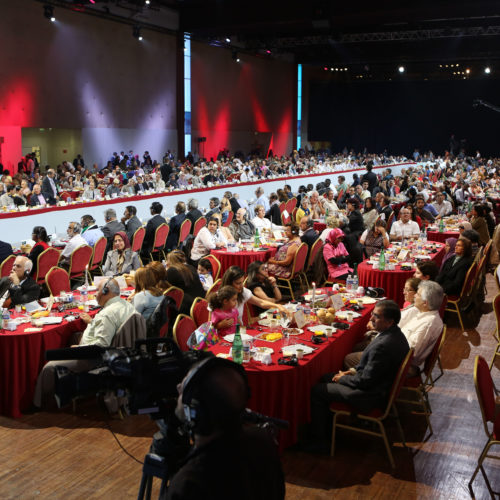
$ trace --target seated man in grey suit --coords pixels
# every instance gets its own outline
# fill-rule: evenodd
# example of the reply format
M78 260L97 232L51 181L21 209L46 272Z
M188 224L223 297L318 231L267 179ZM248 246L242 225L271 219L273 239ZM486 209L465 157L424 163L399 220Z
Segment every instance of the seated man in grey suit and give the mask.
M324 440L327 435L327 424L332 419L329 405L333 402L342 402L350 405L362 412L367 412L374 408L383 408L386 403L393 381L402 362L410 349L406 337L398 326L401 315L399 307L393 300L385 300L378 303L373 310L371 320L375 329L381 333L376 337L364 351L360 362L355 368L335 374L331 373L323 377L320 383L313 387L311 393L311 412L312 428L316 438Z
M102 232L108 241L106 252L112 249L113 239L115 234L119 231L125 231L125 227L123 223L117 220L117 215L115 209L107 209L104 213L105 221L105 225L101 227Z
M118 283L113 278L99 283L96 299L101 309L94 318L85 312L80 313L80 317L87 325L79 344L71 347L95 345L103 347L109 347L116 333L122 325L135 311L134 306L120 297L120 289ZM101 359L92 359L88 360L68 360L48 362L43 368L38 378L35 390L34 405L39 408L48 403L53 399L55 387L55 366L64 366L75 372L81 372L91 370L101 363Z

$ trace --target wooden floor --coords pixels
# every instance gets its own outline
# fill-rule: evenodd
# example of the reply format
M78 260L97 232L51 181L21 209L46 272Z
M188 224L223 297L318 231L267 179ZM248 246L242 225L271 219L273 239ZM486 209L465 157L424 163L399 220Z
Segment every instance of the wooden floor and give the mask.
M402 408L402 420L409 448L405 449L397 443L393 449L398 466L392 475L381 440L361 437L339 430L336 458L288 450L283 454L283 462L287 483L287 499L357 499L361 498L436 499L462 499L470 497L467 485L486 440L473 384L473 365L475 356L480 353L489 361L495 345L491 332L495 326L494 313L484 314L477 329L461 332L459 328L450 327L442 356L445 373L431 393L433 435L429 439L424 417ZM74 415L70 411L34 414L17 420L0 417L0 499L132 499L136 497L143 467L122 451L109 430L102 414L92 405L82 405ZM147 452L156 426L146 417L130 417L124 421L110 420L109 425L125 448L140 461ZM485 467L495 490L500 492L500 461L489 460ZM476 498L490 498L480 473L473 484ZM489 292L485 305L486 309L497 290L490 275L488 281ZM500 387L499 363L493 370L494 379ZM390 428L389 436L398 439L395 429Z

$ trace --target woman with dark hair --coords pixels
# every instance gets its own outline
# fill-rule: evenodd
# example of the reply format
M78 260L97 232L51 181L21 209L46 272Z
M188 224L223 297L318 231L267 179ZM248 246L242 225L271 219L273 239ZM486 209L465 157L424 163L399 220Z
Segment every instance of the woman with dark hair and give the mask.
M191 254L191 260L196 263L201 258L209 254L212 249L221 248L227 245L227 240L219 228L219 219L213 215L209 220L207 226L202 228L197 235L193 243Z
M349 198L346 203L346 207L347 211L346 214L348 218L348 224L346 229L348 233L355 235L357 239L363 232L365 227L362 214L359 210L359 201L355 198Z
M457 240L455 247L455 256L448 259L445 263L441 271L436 278L436 282L440 284L447 295L452 296L456 296L460 295L465 279L467 273L472 263L472 249L471 242L467 239L462 237Z
M496 224L495 216L494 215L491 207L488 203L484 203L483 208L484 206L485 218L487 224L490 237L491 238L492 238L495 230Z
M249 290L251 290L254 295L264 300L275 303L281 300L282 296L280 290L274 277L269 276L262 262L257 261L249 264L247 271L248 275L246 285ZM258 311L262 312L263 310Z
M148 319L163 299L163 291L157 285L154 271L150 268L146 267L141 267L136 272L134 276L135 287L135 291L133 299L133 304L136 310L146 319Z
M266 271L271 275L280 278L290 278L292 269L293 261L301 242L299 234L299 226L295 223L290 223L285 225L285 235L288 240L286 243L279 248L274 258L270 258L265 265Z
M49 242L50 240L47 234L46 229L42 226L34 226L32 233L32 238L35 243L30 252L28 257L33 263L33 267L31 272L31 276L35 276L37 269L37 264L38 256L49 247Z
M475 231L479 233L479 243L481 246L486 245L490 238L489 233L488 226L485 217L485 211L483 206L479 204L475 204L472 209L472 217L470 221L472 227Z
M377 220L370 230L365 230L360 238L360 242L364 247L364 251L367 257L369 257L374 254L378 252L383 248L387 249L390 245L389 237L386 231L386 226L385 222L381 220Z
M103 268L103 274L106 276L112 276L121 275L140 268L142 266L137 252L133 252L128 237L124 231L118 231L113 237L113 250L108 251L106 261Z
M377 211L374 203L372 197L367 197L364 201L364 207L362 215L365 227L369 228L373 226L379 215Z
M205 291L199 277L197 270L192 266L187 264L185 254L179 250L175 250L167 254L167 265L166 278L168 283L172 286L182 289L184 292L184 298L179 312L189 315L191 306L195 298L200 297L205 298Z
M232 286L238 291L237 303L238 315L240 323L243 324L243 315L244 307L247 302L252 305L257 306L263 309L271 308L280 310L283 313L287 314L287 310L283 306L260 298L254 295L249 289L244 286L245 276L245 272L237 266L231 266L223 275L221 286Z
M153 261L148 263L146 267L151 269L154 273L155 277L156 286L164 292L171 285L167 281L167 272L165 266L161 262L157 261Z
M403 305L403 309L409 308L414 306L415 296L419 285L422 280L415 277L413 277L406 280L403 292L404 297L405 301Z

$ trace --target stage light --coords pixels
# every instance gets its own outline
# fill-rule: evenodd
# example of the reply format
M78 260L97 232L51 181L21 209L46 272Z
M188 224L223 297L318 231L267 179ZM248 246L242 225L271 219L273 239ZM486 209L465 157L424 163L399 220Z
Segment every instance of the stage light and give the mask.
M466 70L467 75L468 74L470 73L470 69L468 67Z
M328 71L328 68L326 66L322 69L324 69L324 71Z
M399 66L398 70L400 73L404 73L405 71L405 67L403 66Z
M54 15L54 10L53 6L49 5L44 5L44 17L50 20L51 22L55 22L56 20L55 16Z
M231 41L232 40L228 37L225 38L226 43L230 43Z
M348 69L349 68L344 68L344 71L347 71Z
M491 69L488 65L488 67L485 67L484 71L486 74L490 74L491 73Z
M270 55L271 54L271 50L268 49L264 52L266 52L266 54Z
M148 5L150 4L150 0L145 0L145 4Z
M134 26L133 27L133 36L140 41L144 40L141 34L141 30L140 26L136 25Z

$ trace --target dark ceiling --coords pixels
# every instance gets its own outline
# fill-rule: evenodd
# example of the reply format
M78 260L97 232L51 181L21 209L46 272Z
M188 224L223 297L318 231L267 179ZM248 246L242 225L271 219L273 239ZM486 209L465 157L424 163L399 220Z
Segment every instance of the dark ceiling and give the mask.
M347 67L358 72L404 64L425 72L429 66L439 68L439 64L487 65L500 68L500 1L447 1L438 0L365 2L353 1L342 2L321 0L254 0L250 2L237 0L150 0L150 5L145 5L145 0L96 0L94 5L84 0L50 0L44 3L64 4L83 11L92 9L94 15L108 16L111 7L120 7L126 14L125 22L143 24L146 29L155 27L155 19L160 19L163 10L178 15L178 29L191 35L193 39L267 57L276 57L303 64L330 67Z

